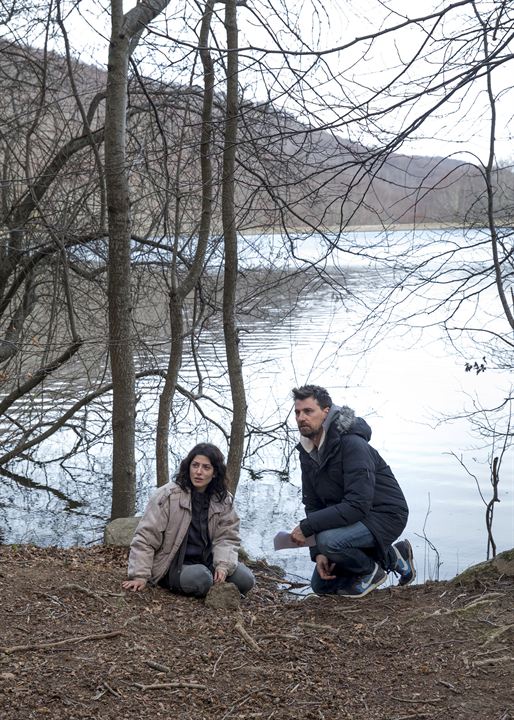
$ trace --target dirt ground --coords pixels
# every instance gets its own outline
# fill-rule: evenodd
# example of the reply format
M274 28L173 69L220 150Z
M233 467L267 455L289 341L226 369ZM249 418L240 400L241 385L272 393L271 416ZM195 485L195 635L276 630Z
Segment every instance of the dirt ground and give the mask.
M242 602L240 610L224 611L206 607L203 601L171 594L157 587L138 594L122 591L120 584L125 575L127 550L100 547L64 549L4 546L0 550L1 633L0 642L0 716L1 720L159 718L186 720L307 719L412 720L422 718L452 720L514 720L514 580L505 576L487 579L475 576L464 584L439 582L405 588L389 587L359 599L310 596L302 601L292 600L275 584L273 567L256 566L257 586Z

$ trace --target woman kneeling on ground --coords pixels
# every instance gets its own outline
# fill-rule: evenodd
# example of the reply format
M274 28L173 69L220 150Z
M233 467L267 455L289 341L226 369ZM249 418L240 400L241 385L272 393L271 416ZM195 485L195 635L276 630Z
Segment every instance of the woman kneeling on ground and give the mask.
M226 487L226 468L223 455L217 447L207 442L195 446L181 463L175 480L158 489L151 499L137 527L130 549L128 568L128 579L121 584L125 590L142 591L147 583L160 585L172 591L203 598L214 583L233 582L242 594L246 594L256 583L251 571L238 560L239 538L239 518L233 506L233 500Z

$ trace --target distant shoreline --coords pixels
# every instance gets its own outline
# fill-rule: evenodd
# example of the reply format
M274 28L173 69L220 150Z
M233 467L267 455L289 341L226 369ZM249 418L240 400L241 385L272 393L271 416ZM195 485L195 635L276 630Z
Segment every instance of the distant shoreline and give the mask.
M409 224L393 223L389 226L368 224L348 226L342 229L338 227L316 230L310 227L296 227L289 230L290 233L301 234L313 233L340 234L356 232L380 232L428 230L443 230L472 229L461 224L439 223L425 223ZM271 234L284 234L284 229L266 228L254 228L239 231L242 235Z
M349 226L343 230L337 229L332 232L383 232L407 230L448 229L459 229L464 227L460 224L440 223L422 223L412 224L408 223L404 224L398 223L394 223L388 226L378 225L361 225Z

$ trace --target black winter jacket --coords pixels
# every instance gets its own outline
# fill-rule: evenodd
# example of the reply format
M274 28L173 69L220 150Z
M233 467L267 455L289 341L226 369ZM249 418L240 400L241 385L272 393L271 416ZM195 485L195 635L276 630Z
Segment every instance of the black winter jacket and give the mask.
M301 443L296 447L299 451L302 474L302 489L306 518L300 522L301 531L307 537L324 530L351 525L360 521L369 529L376 539L379 551L378 557L384 557L386 548L398 538L406 526L408 515L408 507L404 496L390 468L375 449L368 442L371 436L371 428L362 418L356 418L354 411L347 407L332 407L325 423L325 437L318 458L308 452ZM311 550L311 556L314 560L318 552L315 546Z

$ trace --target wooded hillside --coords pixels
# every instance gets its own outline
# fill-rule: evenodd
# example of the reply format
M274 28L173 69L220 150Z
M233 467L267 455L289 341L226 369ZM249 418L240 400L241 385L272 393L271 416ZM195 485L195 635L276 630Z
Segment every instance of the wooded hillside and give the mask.
M311 128L270 105L243 103L237 152L237 180L238 230L294 228L336 229L352 226L428 223L470 224L485 220L485 200L479 171L474 166L446 158L402 155L380 147L366 148L332 131ZM69 65L62 57L2 42L1 46L0 99L2 119L1 153L4 227L31 210L47 215L50 202L52 217L66 204L70 230L75 235L99 228L102 180L95 154L103 156L103 121L106 75L101 69L75 61ZM128 144L132 185L135 189L133 207L136 234L148 235L166 208L181 198L177 219L182 230L194 231L198 221L200 170L197 149L201 125L201 93L198 87L170 86L134 75L130 82L129 133ZM215 185L221 182L221 156L223 140L223 96L215 98L213 133ZM56 171L60 181L45 198L45 206L36 211L34 207ZM501 171L497 180L508 191L513 182L510 170ZM219 193L214 212L214 228L220 227ZM161 121L154 122L157 111Z

